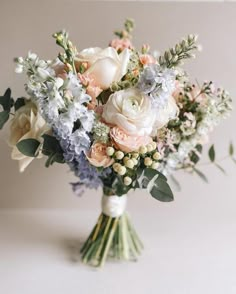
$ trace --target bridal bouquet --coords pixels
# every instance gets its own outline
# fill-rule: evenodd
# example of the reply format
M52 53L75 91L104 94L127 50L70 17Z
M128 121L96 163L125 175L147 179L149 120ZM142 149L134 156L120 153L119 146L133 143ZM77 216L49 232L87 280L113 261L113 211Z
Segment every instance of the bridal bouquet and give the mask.
M61 31L52 35L62 50L54 60L42 60L35 53L29 52L26 58L16 58L16 72L26 74L27 78L25 86L27 96L13 100L9 88L0 99L0 129L10 119L10 130L9 143L12 147L12 159L18 160L21 173L36 158L46 157L46 168L55 163L67 163L78 179L72 186L75 193L80 195L85 188L97 189L99 187L103 188L102 211L95 226L81 250L83 262L96 266L102 266L108 256L118 259L135 260L140 253L143 246L126 212L127 193L132 189L147 189L151 196L161 201L173 201L173 194L166 180L177 170L182 169L206 177L195 167L201 157L202 147L208 140L208 135L221 120L228 116L231 110L231 98L225 90L215 87L212 82L205 82L201 85L192 83L181 66L186 59L195 57L195 51L200 48L196 43L197 37L191 34L162 55L151 51L149 45L144 45L138 51L131 42L131 35L134 25L132 20L127 20L123 30L115 32L116 38L112 40L107 48L90 48L78 51L69 39L67 32ZM210 160L215 161L215 152L213 144L209 151ZM233 146L230 144L230 155L233 159Z

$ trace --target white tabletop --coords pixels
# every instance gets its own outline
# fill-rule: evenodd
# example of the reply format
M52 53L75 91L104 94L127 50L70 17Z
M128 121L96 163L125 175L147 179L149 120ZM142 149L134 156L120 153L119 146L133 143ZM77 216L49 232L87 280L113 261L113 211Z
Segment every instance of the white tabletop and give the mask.
M158 212L154 209L146 215L136 210L132 211L132 219L145 244L145 250L137 263L131 262L108 262L102 270L97 270L81 264L78 255L78 249L95 223L97 213L89 211L31 210L7 210L0 212L0 293L13 294L24 294L105 293L115 293L184 294L198 294L202 293L227 294L236 293L236 214L232 220L232 215L217 220L216 216L210 219L203 213L197 217L197 212L193 210L192 217L187 213L178 218L171 218L163 209Z

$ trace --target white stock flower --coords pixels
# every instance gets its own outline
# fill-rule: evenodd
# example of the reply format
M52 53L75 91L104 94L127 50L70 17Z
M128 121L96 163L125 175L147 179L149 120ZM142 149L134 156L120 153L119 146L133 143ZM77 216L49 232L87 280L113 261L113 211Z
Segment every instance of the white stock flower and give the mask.
M24 106L23 106L16 111L13 119L11 122L9 143L13 148L11 158L19 161L19 166L20 172L23 172L28 165L33 161L34 157L28 157L21 153L15 145L22 140L31 138L36 139L39 141L43 141L41 136L49 130L49 128L44 120L40 115L35 104L29 102ZM43 157L40 152L37 158Z
M91 48L85 49L78 54L76 61L80 62L84 62L88 63L88 68L84 74L92 76L96 85L100 87L101 89L105 89L109 88L112 82L116 82L120 81L122 77L126 74L130 56L130 51L127 49L123 50L121 54L118 54L116 50L112 47L108 47L104 49L99 48Z
M150 135L153 129L153 127L156 117L156 113L152 110L152 106L149 97L143 94L137 89L132 88L130 89L122 90L116 92L109 97L108 102L104 105L102 117L106 122L117 126L123 130L126 134L139 136Z

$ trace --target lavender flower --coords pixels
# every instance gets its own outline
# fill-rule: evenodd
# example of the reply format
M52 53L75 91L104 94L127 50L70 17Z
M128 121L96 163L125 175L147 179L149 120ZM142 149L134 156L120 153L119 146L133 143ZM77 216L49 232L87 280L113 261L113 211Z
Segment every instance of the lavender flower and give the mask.
M166 68L160 67L161 66L154 64L152 64L145 67L144 70L141 75L137 86L142 92L149 95L152 100L153 106L154 108L164 107L168 101L168 99L171 95L175 87L175 74L174 70Z

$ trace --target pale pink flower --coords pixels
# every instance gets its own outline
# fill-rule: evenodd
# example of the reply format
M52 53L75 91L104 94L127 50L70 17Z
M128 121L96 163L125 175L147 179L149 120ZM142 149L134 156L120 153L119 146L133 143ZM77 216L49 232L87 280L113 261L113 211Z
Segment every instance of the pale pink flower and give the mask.
M93 166L106 168L113 164L114 160L114 159L108 156L106 152L107 146L106 144L98 143L94 143L91 147L90 151L88 152L86 156L89 161Z
M152 138L149 136L133 136L129 135L123 131L123 130L118 127L113 127L110 131L110 136L115 146L122 151L127 152L137 151L140 148L138 147L144 146L152 142Z
M145 65L152 64L156 64L157 62L157 61L152 55L148 54L144 54L140 55L139 59L141 63L141 64Z
M116 38L112 40L109 45L114 48L118 51L120 52L124 50L125 48L132 49L133 49L133 46L130 40L128 39L122 39Z

